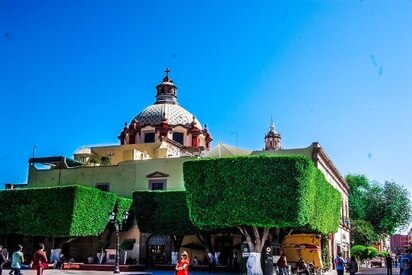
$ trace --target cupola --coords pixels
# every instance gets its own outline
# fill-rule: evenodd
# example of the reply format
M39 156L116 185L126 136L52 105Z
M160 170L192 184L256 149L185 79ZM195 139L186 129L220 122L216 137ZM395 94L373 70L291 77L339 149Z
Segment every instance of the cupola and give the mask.
M273 121L272 120L271 125L269 131L265 136L265 149L263 150L278 150L282 149L281 146L281 136L277 131Z

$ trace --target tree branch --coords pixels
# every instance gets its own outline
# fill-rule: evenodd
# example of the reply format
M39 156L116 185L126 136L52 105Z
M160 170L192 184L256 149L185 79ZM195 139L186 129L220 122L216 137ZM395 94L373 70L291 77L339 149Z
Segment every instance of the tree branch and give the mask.
M247 228L242 226L239 226L238 228L242 234L246 237L246 240L249 246L249 248L251 252L255 252L255 244L252 239L248 231L247 232Z

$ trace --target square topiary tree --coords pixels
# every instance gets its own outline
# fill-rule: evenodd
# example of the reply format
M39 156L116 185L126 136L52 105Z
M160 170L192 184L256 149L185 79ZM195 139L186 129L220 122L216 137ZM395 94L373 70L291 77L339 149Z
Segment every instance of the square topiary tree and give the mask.
M248 262L248 274L262 274L260 263L261 252L268 237L270 228L306 228L326 234L337 231L339 224L341 204L341 194L327 182L323 175L306 156L272 156L260 155L258 156L241 156L225 158L198 159L185 162L183 166L185 185L190 216L192 223L200 228L224 228L237 227L244 236L249 245L251 252Z

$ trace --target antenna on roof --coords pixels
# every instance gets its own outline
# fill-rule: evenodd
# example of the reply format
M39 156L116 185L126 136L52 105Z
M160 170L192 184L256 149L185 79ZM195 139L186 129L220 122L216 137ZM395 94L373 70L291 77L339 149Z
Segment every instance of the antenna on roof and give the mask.
M32 158L35 158L36 146L35 144L32 149Z

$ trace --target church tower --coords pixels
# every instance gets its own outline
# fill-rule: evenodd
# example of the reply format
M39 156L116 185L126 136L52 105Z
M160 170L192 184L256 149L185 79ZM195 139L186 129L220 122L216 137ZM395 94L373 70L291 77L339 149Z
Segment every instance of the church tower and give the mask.
M276 128L273 121L272 120L269 132L265 135L265 147L264 149L265 151L270 150L278 150L282 149L281 146L281 136L276 130Z

